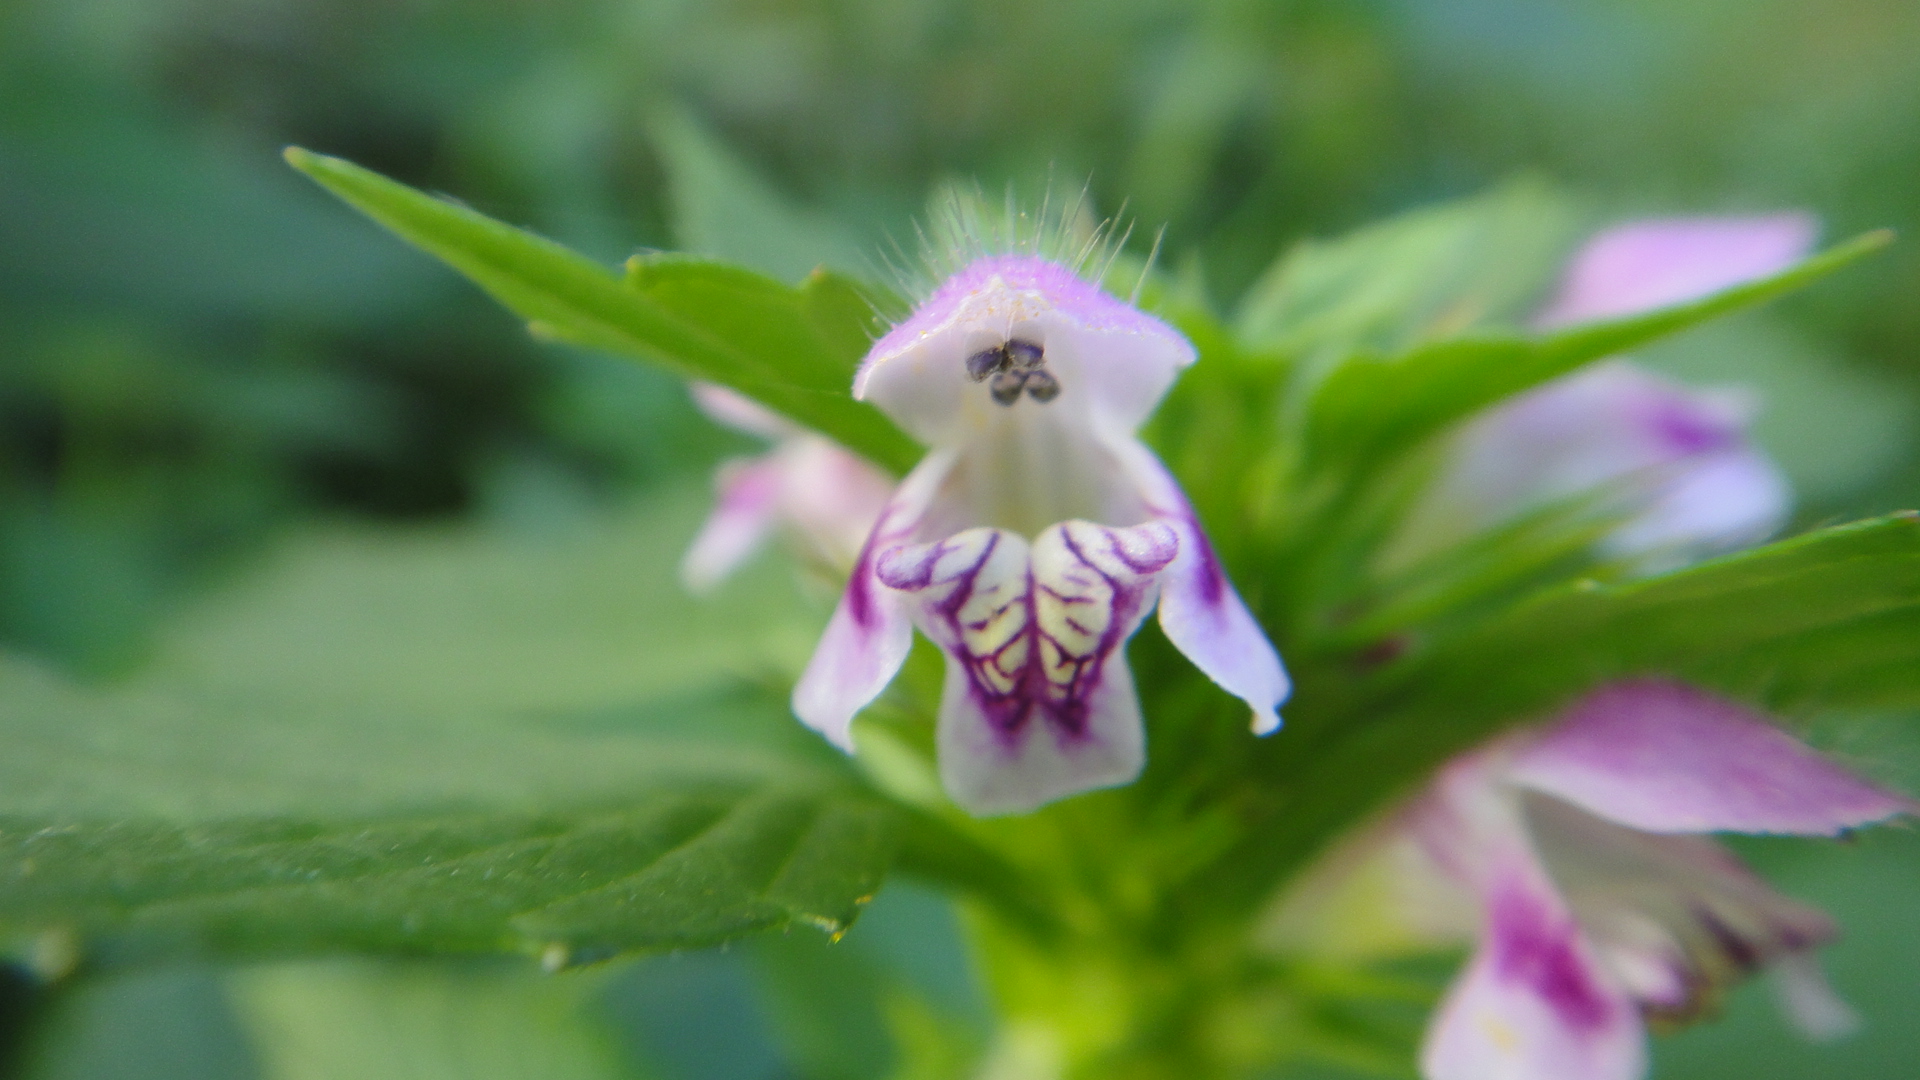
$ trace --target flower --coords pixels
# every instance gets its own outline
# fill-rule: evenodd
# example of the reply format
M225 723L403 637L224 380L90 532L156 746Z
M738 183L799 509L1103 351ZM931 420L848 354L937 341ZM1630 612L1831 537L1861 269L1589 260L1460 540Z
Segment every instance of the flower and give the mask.
M1618 226L1594 236L1570 261L1554 299L1542 311L1536 322L1548 328L1592 320L1628 316L1705 297L1715 292L1784 270L1806 256L1818 233L1818 223L1811 215L1791 212L1747 217L1683 217L1645 220Z
M1563 500L1600 494L1623 521L1600 545L1605 555L1659 566L1757 543L1781 528L1787 517L1791 497L1785 476L1744 433L1756 407L1751 395L1734 390L1692 390L1623 361L1610 361L1561 378L1489 410L1462 429L1450 460L1417 519L1421 528L1439 534L1486 527ZM1805 255L1817 233L1815 220L1803 214L1743 218L1679 218L1632 223L1602 232L1573 257L1556 294L1536 321L1548 329L1591 319L1621 317L1684 302L1783 270Z
M1835 937L1826 915L1776 894L1717 844L1698 835L1718 831L1829 836L1915 809L1914 804L1856 778L1739 705L1670 682L1638 680L1599 689L1542 728L1513 735L1448 763L1402 822L1441 876L1469 890L1479 909L1478 947L1430 1023L1421 1063L1428 1080L1633 1080L1645 1072L1643 1016L1684 1018L1707 1006L1726 983L1771 963L1787 968L1789 998L1809 1026L1833 1028L1847 1016L1812 965L1811 950Z
M1522 512L1587 495L1622 519L1598 546L1609 557L1667 563L1744 547L1765 540L1786 522L1791 494L1782 472L1744 433L1755 406L1751 395L1728 389L1692 390L1622 360L1601 363L1523 394L1477 418L1459 434L1450 464L1430 498L1478 528L1496 524Z
M810 556L839 574L852 566L864 540L885 505L893 482L881 470L827 438L809 433L734 392L712 384L696 383L691 390L696 404L713 419L729 427L774 441L774 447L761 456L724 462L716 476L717 502L680 564L682 580L691 591L701 592L716 586L756 550L776 524L785 523L804 543Z
M940 285L911 315L875 343L855 378L854 395L872 402L932 449L897 488L858 556L848 586L792 698L801 720L850 751L853 715L881 692L904 661L916 625L945 652L948 664L937 730L940 775L951 797L976 815L1024 811L1068 794L1130 781L1144 765L1144 730L1122 646L1156 604L1167 637L1209 677L1252 707L1255 732L1272 732L1289 685L1277 655L1228 581L1178 484L1134 433L1196 352L1173 328L1104 292L1063 264L1026 253L979 257Z

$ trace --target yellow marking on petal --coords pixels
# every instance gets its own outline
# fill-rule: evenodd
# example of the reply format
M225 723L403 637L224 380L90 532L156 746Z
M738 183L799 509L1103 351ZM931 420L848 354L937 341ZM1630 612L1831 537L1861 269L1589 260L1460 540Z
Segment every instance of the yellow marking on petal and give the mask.
M1519 1033L1499 1015L1488 1012L1481 1012L1476 1018L1483 1032L1491 1043L1501 1052L1510 1055L1517 1053L1521 1046L1521 1038Z

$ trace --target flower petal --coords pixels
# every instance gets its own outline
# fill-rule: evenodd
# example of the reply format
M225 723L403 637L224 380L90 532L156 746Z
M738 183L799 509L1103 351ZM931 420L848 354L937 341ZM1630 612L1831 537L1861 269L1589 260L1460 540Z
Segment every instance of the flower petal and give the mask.
M1555 299L1537 320L1549 327L1596 319L1630 315L1696 299L1738 284L1780 272L1805 256L1816 238L1819 223L1811 216L1799 212L1751 217L1705 217L1658 219L1631 223L1602 232L1590 240L1572 260Z
M712 420L741 432L771 440L787 438L800 434L803 429L742 394L720 385L706 382L695 382L690 385L690 393L697 407Z
M1649 834L1616 825L1545 794L1531 793L1523 797L1526 820L1536 848L1589 939L1617 979L1650 1013L1671 1020L1689 1020L1716 1007L1723 990L1761 968L1833 941L1838 929L1824 913L1778 894L1718 843L1704 837Z
M1563 499L1608 497L1599 508L1620 515L1625 523L1603 542L1618 557L1675 550L1691 554L1732 549L1763 539L1785 522L1790 495L1782 472L1745 437L1745 426L1754 403L1732 391L1689 389L1624 362L1609 362L1569 375L1504 403L1476 418L1461 432L1452 461L1422 508L1422 521L1448 527L1482 528Z
M1430 1080L1637 1080L1644 1067L1644 1038L1639 1016L1625 990L1602 968L1534 847L1520 801L1501 777L1507 760L1503 746L1458 757L1443 767L1426 793L1410 809L1406 819L1415 836L1440 868L1471 888L1480 902L1482 928L1477 950L1431 1020L1421 1055L1422 1072Z
M1603 541L1603 548L1615 556L1667 553L1703 553L1735 550L1762 542L1785 525L1790 513L1791 491L1784 473L1769 457L1743 440L1739 445L1692 459L1674 468L1642 511Z
M1650 832L1679 833L1718 831L1828 835L1913 810L1913 803L1858 779L1739 705L1670 682L1646 680L1615 684L1587 696L1514 756L1510 780L1557 797L1614 822Z
M876 342L855 378L854 396L873 402L911 434L934 446L955 445L986 424L1001 407L991 402L985 386L969 376L969 357L1017 340L1038 346L1063 400L1045 407L1082 409L1099 428L1120 435L1131 434L1154 408L1180 370L1195 360L1194 348L1170 326L1114 298L1064 265L1024 254L981 257L942 284L915 312Z
M909 655L913 627L899 598L879 587L872 577L863 555L807 666L794 688L791 703L796 716L849 754L854 748L850 729L855 715L883 691Z
M1272 645L1229 582L1197 522L1189 520L1172 522L1181 539L1181 554L1163 577L1159 621L1170 642L1211 680L1252 708L1251 729L1258 735L1272 734L1282 726L1278 709L1290 693L1290 682Z
M1796 1029L1810 1041L1823 1042L1841 1038L1856 1031L1860 1025L1860 1017L1834 990L1828 982L1814 953L1789 954L1778 961L1772 971L1775 993L1781 1009Z
M893 485L889 477L867 461L827 438L810 434L788 439L775 451L782 470L780 514L824 565L845 573L855 561L890 499Z
M1231 584L1178 484L1146 446L1130 441L1119 448L1126 468L1139 486L1143 500L1179 537L1179 553L1162 577L1159 622L1171 643L1215 683L1245 702L1252 710L1252 729L1262 736L1280 729L1278 709L1290 693L1290 681L1273 646Z
M873 571L878 555L905 542L919 529L956 459L951 452L930 453L900 484L858 556L846 588L804 672L794 688L791 703L797 717L846 751L852 752L851 724L856 713L881 693L905 661L912 643L912 624L901 596L884 587Z
M781 463L772 455L751 459L738 459L724 464L717 474L717 502L682 559L680 572L683 583L691 592L706 592L726 577L758 548L777 519L782 485Z
M1153 604L1157 576L1177 554L1175 533L1157 521L1119 530L1077 521L1049 527L1030 545L1005 529L971 529L938 542L894 549L881 557L875 572L889 587L910 594L916 621L949 657L939 733L941 775L955 801L975 814L1018 813L1070 794L1132 780L1144 762L1144 738L1135 691L1121 650Z
M1645 1071L1644 1029L1632 1001L1599 968L1575 921L1550 884L1533 868L1517 865L1495 881L1486 899L1486 923L1480 946L1439 1007L1422 1048L1421 1068L1428 1080L1638 1080Z

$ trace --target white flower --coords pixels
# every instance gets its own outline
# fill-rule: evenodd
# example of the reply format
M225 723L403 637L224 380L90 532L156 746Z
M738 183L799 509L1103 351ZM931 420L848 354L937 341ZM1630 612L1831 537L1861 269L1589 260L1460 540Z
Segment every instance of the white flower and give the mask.
M1072 793L1128 782L1144 764L1144 730L1122 646L1156 605L1167 637L1213 680L1251 705L1256 732L1274 731L1289 684L1276 654L1224 575L1181 490L1134 433L1196 353L1174 329L1107 294L1060 264L1027 254L980 257L951 278L872 348L853 388L932 449L900 485L866 541L843 597L792 699L797 715L843 748L851 749L851 720L883 689L906 658L915 624L944 650L949 664L937 731L941 776L952 798L975 814L1023 811Z

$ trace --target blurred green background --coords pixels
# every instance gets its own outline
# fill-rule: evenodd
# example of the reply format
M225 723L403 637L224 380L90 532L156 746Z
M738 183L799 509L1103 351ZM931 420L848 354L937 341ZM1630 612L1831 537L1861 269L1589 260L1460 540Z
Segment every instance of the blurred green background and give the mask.
M1226 305L1288 244L1529 173L1569 193L1594 223L1642 214L1812 209L1833 237L1890 225L1908 237L1890 253L1771 310L1664 345L1648 360L1702 381L1750 382L1770 395L1758 434L1797 481L1803 525L1920 503L1920 7L1909 0L1390 0L1182 3L1165 0L736 0L10 0L0 5L0 651L66 679L117 686L169 662L172 627L344 531L369 543L449 536L446 566L491 543L563 547L668 502L686 509L615 569L665 589L711 462L749 446L696 417L674 381L615 360L533 345L515 321L447 271L339 206L279 161L286 143L343 156L613 261L641 248L698 248L794 278L818 261L879 276L932 186L955 176L1027 191L1089 182L1097 205L1165 231L1169 259L1196 260L1215 299ZM853 1034L825 1049L795 1012L840 999L782 989L782 972L819 970L797 938L732 953L670 958L537 984L488 968L447 985L397 969L155 971L40 993L15 976L4 991L8 1067L33 1077L475 1076L868 1077L890 1069L873 1002L855 993L834 1021ZM1920 1075L1920 845L1897 832L1855 846L1761 845L1751 853L1791 891L1831 905L1853 935L1831 957L1837 983L1867 1019L1862 1034L1833 1048L1801 1048L1774 1023L1763 988L1736 996L1726 1021L1662 1044L1660 1075L1678 1078ZM896 887L832 962L846 980L912 985L962 1032L982 1021L950 915L935 897ZM492 1015L548 1017L555 1047L527 1046L507 1023L494 1049L464 1043ZM475 1056L466 1066L430 1063L435 1038ZM1912 785L1914 758L1881 755L1876 768ZM418 1042L424 1057L402 1068L393 1047Z

